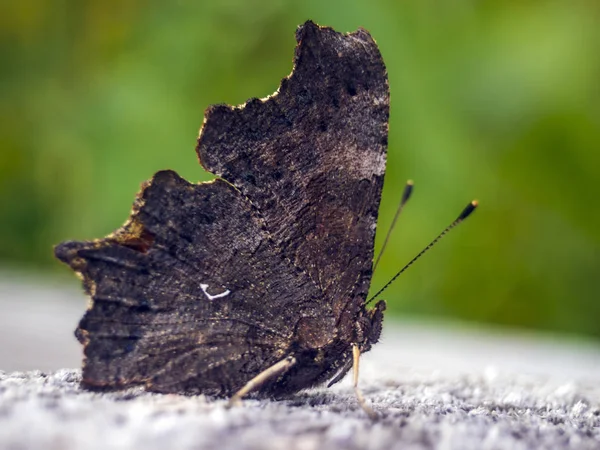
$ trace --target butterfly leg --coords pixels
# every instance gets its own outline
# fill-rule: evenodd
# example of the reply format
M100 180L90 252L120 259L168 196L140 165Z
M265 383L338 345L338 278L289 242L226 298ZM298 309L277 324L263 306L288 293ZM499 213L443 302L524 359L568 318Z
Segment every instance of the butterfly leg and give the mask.
M353 385L356 397L358 402L360 406L363 410L370 418L374 420L378 418L377 414L371 407L367 405L362 393L358 387L359 365L360 352L359 348L357 344L352 344L353 352Z
M228 406L233 406L239 403L242 398L253 391L257 389L266 382L284 373L296 364L296 358L289 356L284 359L276 363L263 371L249 381L231 397L228 403Z

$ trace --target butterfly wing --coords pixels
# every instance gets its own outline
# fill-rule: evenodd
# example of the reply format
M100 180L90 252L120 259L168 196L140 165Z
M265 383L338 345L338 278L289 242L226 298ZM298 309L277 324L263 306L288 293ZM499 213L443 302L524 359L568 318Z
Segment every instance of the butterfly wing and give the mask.
M294 71L282 83L277 93L269 98L251 100L241 108L219 105L209 108L198 140L197 153L203 166L236 186L257 208L273 241L294 264L306 271L332 306L337 318L342 312L362 306L370 283L376 223L385 169L389 110L389 95L386 70L376 43L364 29L345 35L309 22L298 29Z
M209 108L196 150L204 167L223 178L193 186L171 172L159 172L141 191L129 221L113 235L99 241L63 243L56 248L56 256L78 272L92 301L75 334L86 347L82 382L88 386L122 387L141 382L160 392L197 392L229 396L251 378L302 346L310 351L330 342L341 322L346 325L343 341L352 337L356 312L363 304L370 280L375 228L385 166L389 97L386 74L377 46L365 30L345 35L309 22L298 29L294 71L282 83L278 93L266 100L254 100L239 108L217 106ZM340 348L324 361L299 366L290 390L296 390L321 380L343 362ZM349 320L339 320L345 312Z
M85 344L83 383L89 386L123 387L131 384L144 383L154 390L166 392L198 392L227 395L240 388L248 379L286 356L299 312L307 317L317 315L311 308L319 293L306 275L293 269L277 251L270 241L251 205L235 188L222 180L196 185L190 184L171 171L157 173L139 195L130 219L120 230L105 239L89 242L66 242L56 247L56 256L82 275L91 303L76 332L77 337Z

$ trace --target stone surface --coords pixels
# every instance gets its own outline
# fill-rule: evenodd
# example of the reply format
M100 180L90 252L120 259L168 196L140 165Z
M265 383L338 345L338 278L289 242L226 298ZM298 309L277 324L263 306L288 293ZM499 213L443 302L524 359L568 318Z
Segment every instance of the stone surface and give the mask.
M490 371L480 375L458 376L406 374L363 381L365 394L381 417L373 422L358 408L349 386L309 391L281 401L245 400L242 406L227 409L223 400L145 393L141 388L113 393L90 393L78 388L79 371L61 370L50 374L38 372L0 374L0 447L29 449L46 448L74 449L127 448L232 448L255 449L261 448L310 449L314 448L489 449L503 448L520 449L600 449L600 391L596 385L577 382L556 383L536 377L506 377Z

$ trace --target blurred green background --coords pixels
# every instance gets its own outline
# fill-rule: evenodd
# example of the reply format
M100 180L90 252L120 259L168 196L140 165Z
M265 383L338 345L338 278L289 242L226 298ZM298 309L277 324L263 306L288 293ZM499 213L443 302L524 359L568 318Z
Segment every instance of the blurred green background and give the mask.
M10 0L0 5L0 94L0 266L7 271L18 270L78 283L67 268L52 259L52 245L62 240L99 238L123 224L141 182L160 169L172 168L191 181L211 179L198 165L193 147L205 108L214 102L236 104L272 93L291 69L295 27L307 19L345 31L366 27L378 42L388 68L392 97L388 165L377 240L379 249L407 178L415 180L415 193L403 215L372 283L373 293L462 210L469 200L479 198L480 209L393 285L383 297L388 300L391 315L435 316L600 337L600 2L588 1L382 1L188 1Z

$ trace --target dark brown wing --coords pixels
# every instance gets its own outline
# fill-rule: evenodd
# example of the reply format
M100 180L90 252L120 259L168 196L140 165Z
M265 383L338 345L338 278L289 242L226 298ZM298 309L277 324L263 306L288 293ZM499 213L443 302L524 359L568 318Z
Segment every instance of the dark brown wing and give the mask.
M232 186L222 180L196 185L190 184L171 171L157 173L139 194L130 220L114 234L102 240L90 242L66 242L56 247L56 256L80 273L92 302L75 333L85 345L83 383L89 386L123 387L130 384L145 383L153 390L168 392L199 392L210 394L228 395L240 388L250 378L287 355L298 317L328 315L325 309L314 311L320 294L305 274L295 270L277 253L248 201Z
M265 226L275 243L293 263L307 272L334 309L336 317L351 304L353 310L365 300L370 282L375 231L386 160L389 107L389 96L386 70L377 46L366 30L344 35L308 22L298 30L294 70L282 83L277 93L264 100L252 100L242 107L214 106L208 109L198 142L197 153L204 167L235 185L256 207L264 219Z
M335 321L343 311L351 315L340 335L352 340L356 310L363 304L370 280L376 219L384 173L389 100L385 69L376 45L365 30L346 35L308 23L299 29L294 71L271 99L250 101L243 109L220 106L209 109L197 149L204 167L226 179L198 185L189 184L172 172L159 172L140 194L129 222L111 236L94 242L67 242L56 247L56 256L80 273L92 301L76 333L85 346L84 385L119 387L142 382L154 390L165 392L193 391L227 396L263 370L301 347L309 351L330 343L335 333ZM316 367L307 384L319 379L321 367ZM328 364L337 364L336 354Z

